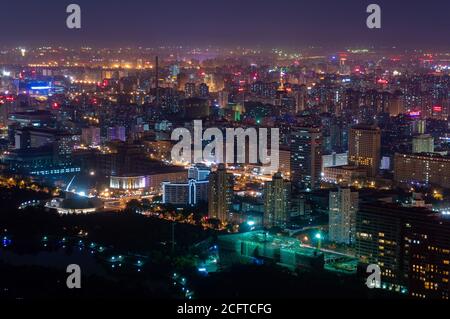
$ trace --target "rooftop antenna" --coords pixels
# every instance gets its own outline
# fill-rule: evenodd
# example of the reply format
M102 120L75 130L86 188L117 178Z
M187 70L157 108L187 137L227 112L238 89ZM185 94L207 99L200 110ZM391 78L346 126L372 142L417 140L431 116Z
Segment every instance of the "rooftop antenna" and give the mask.
M155 58L155 78L156 96L156 104L159 105L159 70L159 59L157 55Z

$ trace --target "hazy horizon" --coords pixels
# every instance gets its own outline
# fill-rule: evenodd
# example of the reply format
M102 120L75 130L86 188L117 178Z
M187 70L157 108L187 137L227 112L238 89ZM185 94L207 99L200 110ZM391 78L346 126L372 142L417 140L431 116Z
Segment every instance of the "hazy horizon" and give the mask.
M4 32L0 46L37 45L63 45L107 47L138 46L237 46L270 48L274 47L295 48L311 46L330 47L367 47L432 48L438 49L450 47L446 42L450 29L450 20L447 15L450 10L450 2L442 0L419 1L355 0L340 1L324 0L309 1L301 0L282 0L276 1L240 0L217 1L199 0L192 1L130 0L126 2L115 0L103 0L93 1L83 0L54 2L50 0L37 1L26 0L8 4L0 23L0 27ZM82 28L78 30L71 30L66 27L65 22L67 17L66 6L71 3L78 3L82 8ZM366 7L373 2L379 4L382 9L382 28L378 30L368 29L365 24L367 16Z

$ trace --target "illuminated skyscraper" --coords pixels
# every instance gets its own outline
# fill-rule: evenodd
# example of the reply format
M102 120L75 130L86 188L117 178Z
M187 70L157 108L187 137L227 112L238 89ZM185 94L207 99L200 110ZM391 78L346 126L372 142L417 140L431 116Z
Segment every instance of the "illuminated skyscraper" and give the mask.
M329 240L333 242L347 244L354 243L356 217L356 213L358 208L358 192L354 192L349 188L340 188L336 191L331 191L329 195Z
M288 181L283 179L281 173L276 173L273 177L272 181L266 182L264 189L264 200L265 204L264 221L265 226L272 227L277 226L281 227L285 226L289 219L289 215L291 187L291 183Z
M321 172L322 164L322 134L320 128L305 127L294 129L291 135L291 179L295 187L305 189L315 189L320 187Z
M209 218L214 218L218 219L223 222L228 222L231 218L231 208L233 193L233 175L227 172L224 164L219 164L218 168L215 172L211 172L209 176L208 199L208 214Z
M381 134L380 130L377 126L359 125L350 129L349 144L349 163L356 166L367 168L368 176L373 177L377 176L379 170L380 164Z

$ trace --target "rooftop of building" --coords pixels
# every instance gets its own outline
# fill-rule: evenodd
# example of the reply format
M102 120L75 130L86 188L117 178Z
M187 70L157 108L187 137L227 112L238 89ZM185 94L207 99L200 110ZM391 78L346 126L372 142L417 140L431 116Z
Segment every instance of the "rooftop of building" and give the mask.
M375 132L380 131L380 128L378 126L369 124L358 124L354 126L353 125L352 129L357 130L373 131Z
M343 165L339 166L326 167L323 169L330 170L334 170L338 169L340 170L355 171L359 171L363 172L367 171L367 169L363 167L359 167L355 165Z
M388 203L379 201L377 202L365 203L361 203L359 208L359 212L372 212L378 215L390 216L399 218L403 218L418 219L426 221L436 222L450 226L450 219L445 217L438 212L432 211L425 207L405 207L398 204L392 203Z
M171 166L160 164L150 167L149 167L144 171L141 173L137 173L129 172L131 173L122 174L119 176L113 176L116 178L122 178L139 177L152 175L156 175L174 173L178 173L185 172L187 175L187 170L183 167L175 166Z
M440 159L444 160L450 160L450 156L448 155L446 155L446 156L439 153L428 153L424 152L426 153L397 153L394 155L402 157L426 158Z

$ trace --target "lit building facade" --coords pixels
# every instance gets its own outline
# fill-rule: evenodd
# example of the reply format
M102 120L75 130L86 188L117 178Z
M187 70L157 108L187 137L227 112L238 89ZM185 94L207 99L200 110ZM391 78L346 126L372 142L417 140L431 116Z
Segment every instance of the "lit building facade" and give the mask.
M391 204L362 204L358 211L356 221L356 253L363 265L376 264L380 266L381 272L381 288L388 289L407 294L416 298L427 298L448 300L449 296L450 246L450 220L439 214L422 208L406 208Z
M291 174L291 180L295 186L305 189L317 189L320 185L322 162L322 136L320 128L298 128L293 131L291 135L291 160L290 164Z
M289 215L291 191L291 182L283 179L281 173L276 173L273 177L272 181L266 182L264 186L264 222L265 226L270 227L278 226L279 227L285 227L289 220Z
M431 135L427 134L423 134L421 135L413 137L412 148L414 154L427 153L433 153L434 151L434 139Z
M376 177L378 173L380 165L381 137L381 131L378 127L372 126L361 125L350 128L349 145L349 164L366 168L369 177Z
M329 240L333 242L344 244L350 244L354 243L356 223L356 214L358 207L358 201L359 197L358 192L353 191L349 188L340 188L336 191L331 191L329 195Z
M450 188L450 157L445 157L438 154L400 154L396 153L394 157L394 180L399 183L410 183L428 185L434 185L446 188Z
M163 204L182 205L187 205L194 206L201 202L206 202L208 199L208 180L198 181L191 179L186 182L180 183L162 182L163 200Z
M208 214L209 218L213 218L218 219L223 222L227 222L231 220L231 214L233 191L233 175L227 172L224 164L219 164L218 169L209 175L208 200Z

